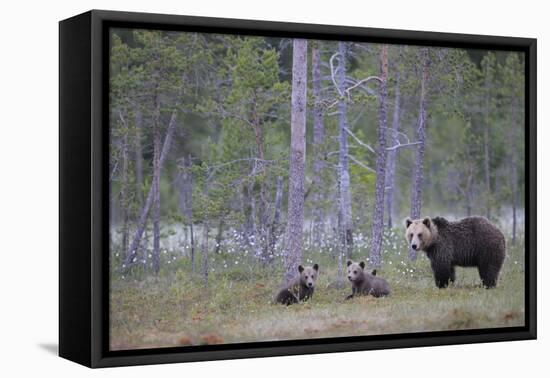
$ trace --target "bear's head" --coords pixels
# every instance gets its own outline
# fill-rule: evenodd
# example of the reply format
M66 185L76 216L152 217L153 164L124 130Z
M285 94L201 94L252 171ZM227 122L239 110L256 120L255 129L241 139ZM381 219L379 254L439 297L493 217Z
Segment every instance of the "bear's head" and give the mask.
M315 283L318 276L319 266L318 264L314 264L312 267L309 266L305 267L301 266L303 265L299 265L298 269L300 274L300 280L301 284L310 288L314 288L315 287Z
M347 263L347 271L348 279L350 282L354 282L363 279L363 274L365 266L365 263L362 261L358 263L350 260L348 260Z
M406 227L406 234L405 236L410 247L414 250L424 250L430 246L434 240L437 234L437 230L431 219L428 216L422 219L412 220L408 218L405 223Z

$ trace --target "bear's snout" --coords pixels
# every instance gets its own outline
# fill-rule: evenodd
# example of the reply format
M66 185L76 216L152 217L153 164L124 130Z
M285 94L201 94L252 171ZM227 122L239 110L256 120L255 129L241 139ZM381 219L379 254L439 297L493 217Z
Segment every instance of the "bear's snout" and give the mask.
M413 250L416 250L418 246L416 244L412 244L411 247Z
M314 286L313 285L312 281L311 283L310 281L307 285L310 287Z

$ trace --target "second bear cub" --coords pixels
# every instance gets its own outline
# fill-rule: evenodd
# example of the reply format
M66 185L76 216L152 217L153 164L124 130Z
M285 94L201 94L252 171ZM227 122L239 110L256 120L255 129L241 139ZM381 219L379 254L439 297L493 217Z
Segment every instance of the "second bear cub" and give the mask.
M357 295L372 295L375 297L380 297L390 295L390 287L386 280L375 276L377 270L373 270L372 274L364 271L365 264L362 260L359 264L348 259L347 264L347 269L348 279L351 283L352 289L352 294L345 299L350 299Z
M290 305L301 301L305 301L312 297L314 290L316 280L318 276L319 268L318 264L315 264L311 267L304 267L299 264L298 271L299 274L282 289L279 292L275 298L275 302L287 305Z

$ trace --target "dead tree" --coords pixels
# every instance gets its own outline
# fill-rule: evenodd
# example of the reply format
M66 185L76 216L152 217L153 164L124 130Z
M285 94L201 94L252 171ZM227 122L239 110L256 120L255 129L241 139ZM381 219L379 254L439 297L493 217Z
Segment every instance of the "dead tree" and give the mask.
M155 195L152 185L145 201L139 217L134 236L125 261L125 266L128 267L133 263L139 248L150 210L153 204L153 200ZM168 154L171 144L172 138L177 122L177 112L175 109L171 115L160 155L158 162L158 173L160 176L160 171Z

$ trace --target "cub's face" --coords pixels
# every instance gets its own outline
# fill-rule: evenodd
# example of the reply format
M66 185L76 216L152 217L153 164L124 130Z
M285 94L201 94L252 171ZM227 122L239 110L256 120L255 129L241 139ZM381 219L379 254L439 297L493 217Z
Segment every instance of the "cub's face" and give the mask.
M408 219L406 221L406 238L409 245L413 250L425 250L425 248L429 247L432 242L433 238L433 234L431 220L428 216L426 218L414 220Z
M347 271L348 279L351 283L363 277L363 273L365 265L366 264L362 261L358 263L348 260L347 263Z
M309 266L305 267L301 266L303 265L299 265L298 269L300 274L300 280L302 284L310 288L314 288L315 287L315 283L318 276L319 267L318 264L314 264L312 267Z

